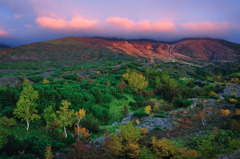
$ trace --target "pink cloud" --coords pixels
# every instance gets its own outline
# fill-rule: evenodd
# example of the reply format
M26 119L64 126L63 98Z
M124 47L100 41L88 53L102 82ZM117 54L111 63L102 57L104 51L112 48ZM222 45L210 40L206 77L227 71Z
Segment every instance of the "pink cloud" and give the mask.
M207 32L222 31L226 31L231 29L235 29L239 28L239 25L226 22L215 22L203 21L199 21L197 22L181 23L178 25L182 28L189 31L203 32Z
M148 20L143 20L135 22L127 18L115 17L110 17L105 20L105 23L109 24L114 25L127 30L142 31L147 31L162 32L175 31L176 29L175 25L173 21L174 20L168 19L162 19L154 21Z
M128 30L133 28L135 24L134 21L130 20L127 18L114 17L110 17L108 18L104 21L108 24L112 24L117 26Z
M91 20L84 18L83 18L79 16L74 17L70 20L66 20L65 18L62 18L54 16L55 17L39 17L36 19L36 23L37 23L41 26L45 28L52 29L85 29L94 27L98 22L97 20Z
M7 32L3 30L0 29L0 36L3 36L7 34Z

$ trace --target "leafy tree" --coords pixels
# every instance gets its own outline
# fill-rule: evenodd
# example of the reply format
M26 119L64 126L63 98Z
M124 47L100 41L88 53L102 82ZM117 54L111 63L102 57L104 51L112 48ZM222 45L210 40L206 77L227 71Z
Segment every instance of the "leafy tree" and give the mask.
M142 74L135 71L132 72L123 74L123 78L127 79L128 83L129 83L129 87L134 91L137 92L138 90L145 89L147 87L148 83L145 78L146 77L142 75Z
M37 106L37 104L35 103L39 96L37 91L34 91L33 87L29 84L24 87L18 102L17 103L17 107L14 111L14 115L24 121L27 121L27 131L29 128L30 121L36 119L34 118L39 118L38 114L37 116L37 112L38 112L36 108Z
M76 131L77 129L78 138L80 134L80 132L83 132L83 130L80 130L79 123L80 125L81 118L82 120L85 116L86 111L83 109L79 109L79 111L75 112L76 120L75 118L75 122L77 127Z
M73 114L74 116L74 111L69 109L70 104L71 103L66 100L64 100L63 99L62 104L64 106L60 107L60 111L55 112L58 114L56 115L54 115L54 117L57 122L59 126L64 128L65 137L67 138L67 135L66 126L70 126L74 123L74 119Z

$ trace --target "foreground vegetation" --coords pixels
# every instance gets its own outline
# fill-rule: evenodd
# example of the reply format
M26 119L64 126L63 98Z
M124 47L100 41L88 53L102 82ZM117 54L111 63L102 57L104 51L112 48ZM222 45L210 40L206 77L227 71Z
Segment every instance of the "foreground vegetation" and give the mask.
M0 153L2 158L53 158L53 156L60 158L177 158L211 158L219 155L223 155L240 149L240 120L240 99L237 93L233 92L229 95L225 94L221 97L219 95L226 86L231 85L239 86L239 67L235 67L230 74L218 72L209 72L204 68L178 63L165 63L158 65L135 62L112 61L103 64L89 65L78 65L60 68L51 68L50 70L1 73L2 77L14 76L18 82L13 86L2 83L0 90ZM156 127L150 131L149 126L141 127L141 122L146 118L153 120L160 117L176 121L173 131ZM120 124L123 118L129 113L134 113L134 118L126 124ZM193 98L201 99L193 108ZM105 137L100 144L94 141L100 137ZM207 100L215 102L209 104ZM117 121L119 124L111 124Z

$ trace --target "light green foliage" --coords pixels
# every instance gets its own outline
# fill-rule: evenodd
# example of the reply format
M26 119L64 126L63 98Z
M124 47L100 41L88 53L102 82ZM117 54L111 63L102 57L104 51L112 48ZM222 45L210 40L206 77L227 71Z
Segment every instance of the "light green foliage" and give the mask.
M210 97L217 97L218 95L216 92L212 91L210 91L209 94Z
M70 102L66 101L68 100L64 100L63 99L62 104L64 106L60 107L60 111L55 112L58 114L55 117L54 115L56 122L57 122L59 126L64 128L65 137L67 138L66 126L72 126L72 125L74 122L74 110L70 110L69 108Z
M135 128L132 122L127 123L129 124L124 125L121 127L119 135L116 133L112 135L110 146L110 150L114 155L121 156L128 156L131 158L135 158L139 155L140 149L138 142L142 136L141 137L141 132L140 128Z
M148 83L145 78L146 77L142 75L142 74L135 71L131 71L133 72L123 74L123 77L128 80L129 87L134 91L137 92L138 90L145 89L147 87Z
M27 121L27 131L29 128L30 121L40 117L37 114L38 112L36 108L37 106L37 104L35 103L38 98L38 92L36 91L34 91L33 87L30 85L26 85L21 93L21 95L18 102L17 103L17 107L14 111L14 115L19 118L23 121Z

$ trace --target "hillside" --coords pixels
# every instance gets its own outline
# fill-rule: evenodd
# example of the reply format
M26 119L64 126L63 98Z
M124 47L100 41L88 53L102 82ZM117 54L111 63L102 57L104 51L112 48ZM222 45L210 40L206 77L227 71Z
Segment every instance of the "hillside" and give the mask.
M215 73L209 69L217 70L213 67L207 68L175 62L166 62L159 64L152 64L141 62L112 61L99 64L78 65L52 69L33 70L5 69L0 69L0 158L27 158L31 159L44 158L48 154L53 155L57 158L73 159L77 158L92 159L112 158L137 159L150 159L169 158L190 159L235 158L239 156L240 144L240 64L229 64L213 65L220 69ZM26 117L29 111L32 117L28 126ZM16 112L21 112L22 116L17 115ZM65 121L70 123L66 126ZM128 144L133 142L133 146Z
M212 61L232 61L239 60L240 46L239 44L231 43L226 41L209 39L189 39L183 40L173 43L160 42L147 40L116 40L97 38L73 37L63 38L49 41L34 43L6 49L0 51L0 62L32 61L64 62L73 63L90 61L91 62L95 62L119 60L137 60L155 63L173 61L194 63L197 61L203 61L207 62Z

